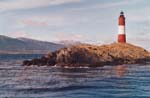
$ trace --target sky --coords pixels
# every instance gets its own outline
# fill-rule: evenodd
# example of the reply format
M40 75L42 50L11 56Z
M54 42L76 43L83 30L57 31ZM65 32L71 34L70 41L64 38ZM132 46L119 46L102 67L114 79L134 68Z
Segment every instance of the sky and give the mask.
M126 19L126 28L127 42L138 45L150 50L150 11L150 0L0 0L0 35L3 35L16 38L19 37L23 37L35 39L45 41L55 42L63 40L69 40L80 41L86 43L99 44L112 43L117 41L118 27L118 18L121 11L125 11L124 12Z

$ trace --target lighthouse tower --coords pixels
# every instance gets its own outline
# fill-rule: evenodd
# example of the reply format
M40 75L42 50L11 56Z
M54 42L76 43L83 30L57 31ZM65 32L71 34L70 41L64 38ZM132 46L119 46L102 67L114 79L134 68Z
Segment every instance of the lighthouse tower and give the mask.
M119 17L118 22L119 27L118 30L119 28L118 32L119 30L118 35L118 42L121 43L126 43L126 38L125 25L125 21L124 12L121 12Z

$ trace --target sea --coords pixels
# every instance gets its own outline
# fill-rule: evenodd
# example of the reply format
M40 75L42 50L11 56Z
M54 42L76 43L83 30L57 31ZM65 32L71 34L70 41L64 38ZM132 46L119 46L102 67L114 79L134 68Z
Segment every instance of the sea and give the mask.
M150 63L144 64L124 65L120 65L106 66L94 68L85 67L81 68L70 68L68 67L64 68L60 67L36 66L22 66L22 61L34 58L38 58L42 56L43 55L36 54L34 55L0 55L0 98L150 98Z

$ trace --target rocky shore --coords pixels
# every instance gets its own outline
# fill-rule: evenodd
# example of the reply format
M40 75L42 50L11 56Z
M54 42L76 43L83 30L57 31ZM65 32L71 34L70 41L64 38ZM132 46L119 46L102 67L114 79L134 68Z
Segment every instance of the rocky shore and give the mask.
M111 65L126 64L130 64L145 63L149 61L150 61L150 53L144 49L140 47L126 43L115 43L108 45L104 45L100 46L96 45L82 44L69 47L60 49L60 50L50 53L40 58L36 58L31 60L27 60L23 62L23 65L30 66L30 65L47 66L58 66L65 67L63 66L74 67L84 67L86 66L91 67L95 67L107 65Z

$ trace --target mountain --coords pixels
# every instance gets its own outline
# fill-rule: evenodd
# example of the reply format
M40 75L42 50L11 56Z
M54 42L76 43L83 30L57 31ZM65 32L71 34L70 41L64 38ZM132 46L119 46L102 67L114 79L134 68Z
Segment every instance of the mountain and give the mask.
M67 46L77 45L82 44L80 41L68 40L61 40L63 41L60 41L57 43Z
M64 47L64 45L53 43L51 42L41 41L25 38L13 38L5 36L0 35L0 54L37 54L46 53L50 51L54 51Z

